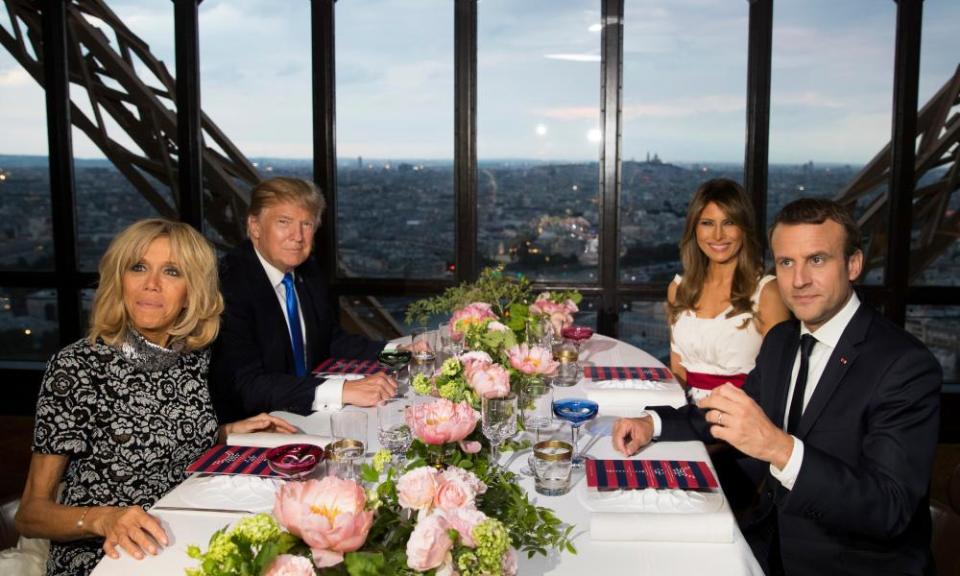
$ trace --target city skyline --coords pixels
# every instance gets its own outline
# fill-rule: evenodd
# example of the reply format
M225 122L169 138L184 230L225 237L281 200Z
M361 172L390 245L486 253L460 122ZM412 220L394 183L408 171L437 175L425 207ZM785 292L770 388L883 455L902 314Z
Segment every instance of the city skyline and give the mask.
M672 2L628 2L624 25L623 159L641 159L648 149L675 163L743 161L745 114L747 4L685 0ZM599 2L579 0L517 2L485 0L478 5L478 158L517 158L575 162L596 160L599 90ZM775 4L770 154L771 163L829 162L854 164L866 162L889 141L895 3L780 0ZM452 3L440 0L342 0L337 3L337 139L339 156L438 158L453 156ZM309 2L266 3L261 0L206 0L200 7L202 107L248 157L311 157ZM0 143L0 154L44 154L46 143L43 91L5 51L0 51L0 122L7 136ZM919 103L923 104L956 67L960 44L952 25L960 19L960 5L932 0L925 2ZM172 5L144 0L113 0L108 4L174 73ZM78 130L73 149L83 159L103 156ZM75 99L81 109L89 105L79 92ZM3 12L0 26L10 26Z

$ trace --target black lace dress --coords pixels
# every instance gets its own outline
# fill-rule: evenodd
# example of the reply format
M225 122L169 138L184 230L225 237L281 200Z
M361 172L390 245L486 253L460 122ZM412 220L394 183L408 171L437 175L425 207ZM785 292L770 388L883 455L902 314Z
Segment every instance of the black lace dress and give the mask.
M184 353L155 346L133 331L125 344L118 347L81 340L66 347L51 359L44 377L37 408L33 450L39 453L63 455L70 458L63 477L64 489L61 503L74 506L119 506L140 505L147 509L186 477L185 467L216 442L217 424L207 385L208 353L204 351ZM47 575L87 575L103 557L101 537L69 542L52 542L47 567Z

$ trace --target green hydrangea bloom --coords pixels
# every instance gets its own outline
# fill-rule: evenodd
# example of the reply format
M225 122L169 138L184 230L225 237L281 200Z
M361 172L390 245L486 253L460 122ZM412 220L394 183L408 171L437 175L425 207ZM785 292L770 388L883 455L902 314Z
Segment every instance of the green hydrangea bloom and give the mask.
M441 370L442 375L450 377L455 376L461 371L461 365L458 359L454 357L452 357L445 360L442 365Z
M377 472L382 474L386 467L392 461L392 455L387 449L381 449L376 452L372 458L371 465Z
M412 386L415 391L416 392L421 395L428 395L431 393L433 386L429 379L423 374L417 374L412 381Z
M493 518L489 518L477 524L472 531L472 535L476 544L475 552L478 562L477 573L495 576L502 574L502 561L511 544L508 530L501 522Z

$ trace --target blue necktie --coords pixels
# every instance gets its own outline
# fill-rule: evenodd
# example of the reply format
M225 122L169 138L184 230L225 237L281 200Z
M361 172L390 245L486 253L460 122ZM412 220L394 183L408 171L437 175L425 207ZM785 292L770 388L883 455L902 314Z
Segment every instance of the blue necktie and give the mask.
M289 325L294 358L296 376L301 377L306 374L304 347L297 301L296 294L294 287L294 281L292 273L289 272L284 275L283 282L286 294L286 308Z

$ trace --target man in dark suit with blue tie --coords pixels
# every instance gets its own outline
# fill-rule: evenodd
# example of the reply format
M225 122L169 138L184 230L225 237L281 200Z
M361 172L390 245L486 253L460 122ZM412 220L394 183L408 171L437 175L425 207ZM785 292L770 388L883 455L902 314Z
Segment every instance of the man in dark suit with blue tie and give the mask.
M247 222L248 239L225 256L220 265L221 290L226 301L220 334L213 350L210 379L216 410L221 421L230 421L264 411L281 410L304 413L323 408L337 408L344 404L371 406L396 394L396 381L380 373L356 381L337 377L315 378L310 373L311 368L327 357L375 360L385 343L346 333L340 326L321 271L311 254L314 236L324 209L324 200L311 182L298 179L278 177L264 181L253 189Z
M617 421L612 440L618 450L630 456L652 440L722 440L763 464L766 472L756 500L740 525L766 574L808 575L833 574L933 574L928 488L938 433L942 370L933 356L920 342L861 302L851 286L863 270L859 228L845 209L834 201L802 198L786 206L775 218L770 237L781 297L797 318L774 327L767 335L742 391L727 383L697 405L681 408L655 407L639 417Z

